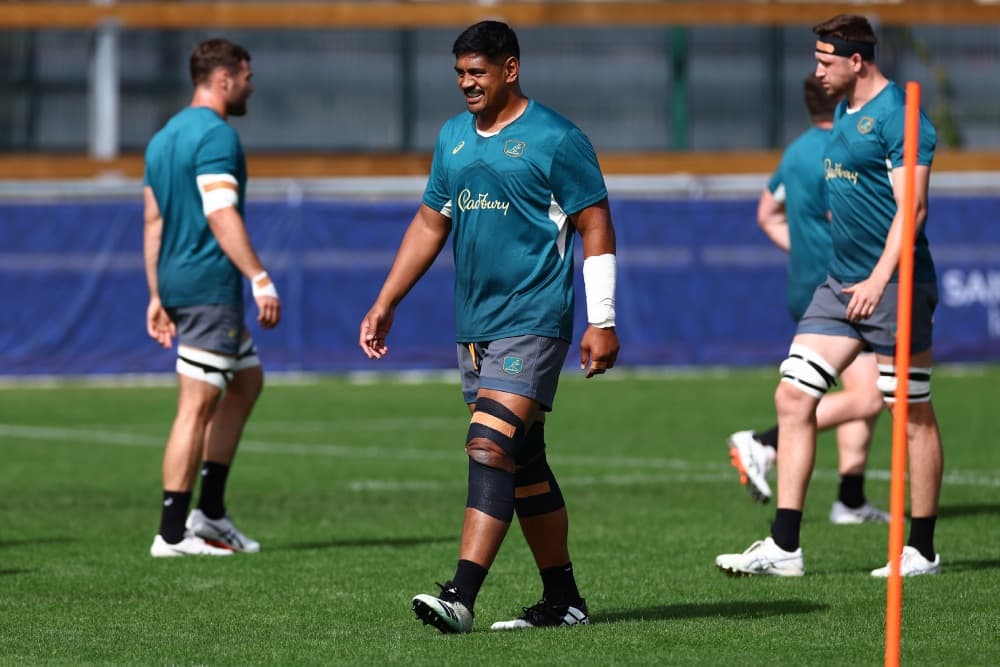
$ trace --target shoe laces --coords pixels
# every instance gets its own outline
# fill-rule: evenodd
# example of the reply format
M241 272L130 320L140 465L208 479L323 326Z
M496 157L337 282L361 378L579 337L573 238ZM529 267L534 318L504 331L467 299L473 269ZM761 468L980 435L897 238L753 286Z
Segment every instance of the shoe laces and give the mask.
M553 602L544 598L532 606L523 608L524 613L522 618L534 626L538 626L557 625L562 623L567 613L570 606L574 606L580 609L586 614L585 604L582 601L576 604Z
M457 588L450 580L444 584L437 582L435 582L440 589L440 594L436 597L445 602L461 602L461 598L458 593Z

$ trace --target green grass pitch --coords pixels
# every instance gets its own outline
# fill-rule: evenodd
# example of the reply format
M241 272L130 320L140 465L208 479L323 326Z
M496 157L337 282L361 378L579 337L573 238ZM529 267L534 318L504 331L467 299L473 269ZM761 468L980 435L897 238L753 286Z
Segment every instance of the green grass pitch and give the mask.
M882 665L886 584L867 575L888 558L886 526L831 526L825 518L836 493L836 456L831 435L822 436L802 529L807 576L796 579L726 577L712 564L717 553L741 550L766 534L774 509L753 504L728 464L724 437L731 431L771 425L775 369L657 376L618 368L608 376L586 381L567 371L547 427L550 459L563 487L571 516L571 549L578 580L591 608L592 626L498 634L487 630L492 621L511 617L540 596L540 583L522 536L513 527L479 597L473 634L446 637L416 621L409 607L413 594L433 591L454 572L465 492L467 414L455 382L412 384L380 378L367 384L336 378L266 387L229 480L228 506L240 526L264 545L261 554L219 558L152 560L147 550L159 523L160 457L174 406L173 387L109 387L90 384L0 387L0 665L156 665L501 664ZM996 417L1000 367L937 369L932 387L945 442L945 479L936 543L944 573L905 581L902 656L906 665L1000 665L1000 450ZM888 507L891 423L885 414L873 447L867 489L871 501Z

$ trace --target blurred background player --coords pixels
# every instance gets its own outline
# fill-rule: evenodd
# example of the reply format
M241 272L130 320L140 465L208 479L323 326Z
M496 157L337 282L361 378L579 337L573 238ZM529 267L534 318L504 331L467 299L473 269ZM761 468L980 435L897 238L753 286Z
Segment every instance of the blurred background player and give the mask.
M615 241L604 180L593 148L585 135L568 120L524 95L519 86L519 46L515 33L504 23L485 20L466 29L454 42L455 73L468 110L446 122L438 135L429 180L420 206L407 230L385 283L360 326L359 344L369 358L383 358L396 306L428 269L453 232L457 353L464 398L472 415L465 446L469 459L467 500L456 572L436 596L421 594L412 598L416 617L446 633L472 631L476 598L515 514L543 579L542 600L513 619L492 624L494 630L588 624L588 607L578 591L568 549L568 517L562 494L545 456L544 413L552 409L559 377L573 335L573 249L575 232L582 237L588 322L581 340L581 365L589 378L614 366L619 346L614 326Z
M824 155L831 221L833 255L827 280L818 288L796 331L775 396L779 428L777 508L770 535L739 554L721 554L715 564L729 573L799 576L805 572L799 537L805 498L815 459L818 403L837 377L867 345L875 350L879 366L878 385L887 403L893 404L897 382L895 365L898 292L897 269L901 251L901 229L903 222L905 92L882 74L875 62L876 35L866 18L858 15L839 15L814 27L816 72L828 93L846 97L836 108L833 130ZM940 571L940 558L933 547L942 473L942 445L931 397L933 313L937 303L936 274L924 229L930 173L936 142L936 130L928 118L921 113L914 195L917 231L914 247L911 360L908 381L907 438L910 492L910 535L899 562L902 576L934 574ZM889 567L873 569L872 576L888 577Z
M796 323L802 318L817 286L825 280L832 253L823 153L830 135L838 98L828 95L819 79L812 73L804 80L804 100L812 126L788 146L777 169L761 194L758 206L758 224L775 245L789 253L787 281L787 299L789 311ZM817 410L817 430L822 431L836 426L840 477L838 497L831 507L829 518L834 524L852 524L888 521L888 514L868 503L864 490L864 476L871 441L877 419L883 408L882 395L877 386L878 370L874 354L865 349L841 374L843 391L823 395ZM731 463L740 471L740 479L755 500L766 504L772 495L767 476L775 460L779 427L775 426L765 431L740 431L728 436Z
M172 117L151 140L146 151L144 198L144 255L150 299L147 311L147 332L166 349L177 337L178 406L163 458L163 503L160 528L149 550L153 557L193 555L229 555L236 551L256 553L261 545L239 531L227 514L224 501L226 481L245 424L262 389L263 375L255 346L244 323L242 275L250 279L258 311L258 323L266 329L279 324L281 307L276 290L251 244L244 223L246 165L238 134L227 122L228 116L243 116L252 91L250 57L245 48L219 38L199 43L190 58L190 71L195 90L190 105ZM200 462L202 482L198 507L187 515Z

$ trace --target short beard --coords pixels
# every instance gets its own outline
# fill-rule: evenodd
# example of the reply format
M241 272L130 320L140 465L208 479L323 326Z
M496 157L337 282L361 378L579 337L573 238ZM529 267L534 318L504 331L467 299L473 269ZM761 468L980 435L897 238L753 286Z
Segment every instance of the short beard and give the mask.
M227 104L226 109L228 116L240 117L245 115L247 111L247 105L246 100L241 100Z

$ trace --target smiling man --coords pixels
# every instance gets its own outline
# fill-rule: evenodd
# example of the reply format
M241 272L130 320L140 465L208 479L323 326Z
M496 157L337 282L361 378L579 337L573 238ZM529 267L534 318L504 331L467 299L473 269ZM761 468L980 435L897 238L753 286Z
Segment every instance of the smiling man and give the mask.
M472 415L465 446L468 457L468 491L457 570L438 595L416 595L412 606L418 618L445 633L472 631L474 602L516 513L544 584L541 600L517 618L492 624L495 630L588 624L587 607L578 590L567 547L568 521L563 496L545 456L544 416L553 406L558 380L573 336L573 249L575 233L582 237L588 325L580 341L580 364L588 379L613 367L619 348L615 327L615 239L603 176L589 140L577 127L554 111L525 96L519 87L520 53L515 33L504 22L484 21L467 28L454 42L455 71L467 110L446 122L439 133L428 182L421 204L405 234L389 275L360 327L359 344L369 358L380 359L388 352L386 341L397 305L433 262L453 232L456 339L463 395Z

